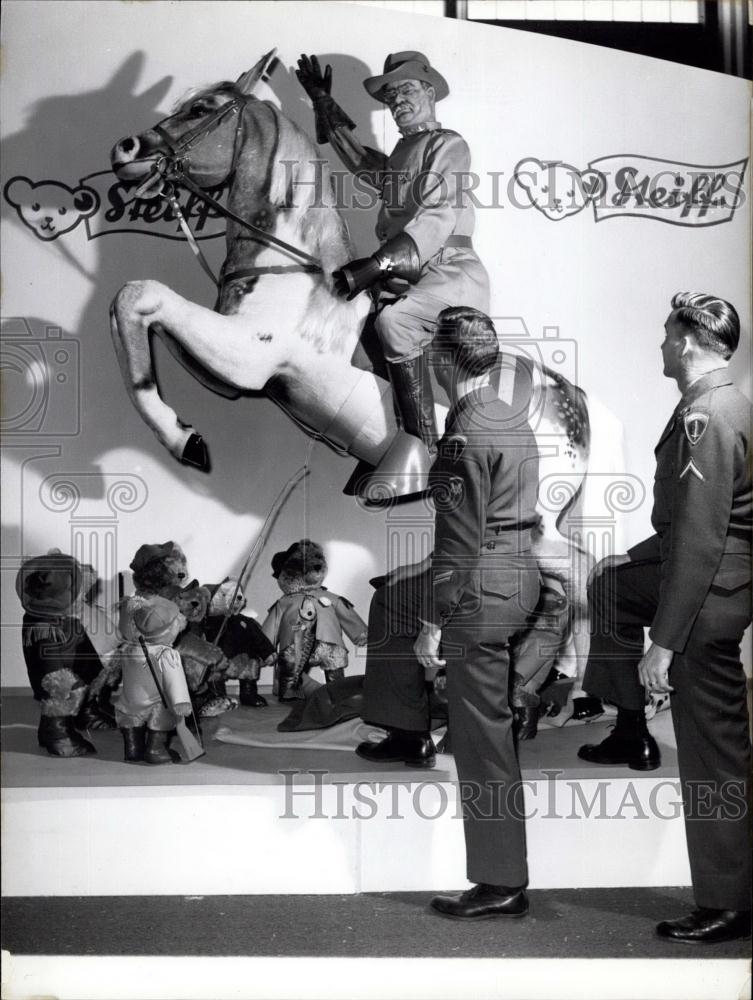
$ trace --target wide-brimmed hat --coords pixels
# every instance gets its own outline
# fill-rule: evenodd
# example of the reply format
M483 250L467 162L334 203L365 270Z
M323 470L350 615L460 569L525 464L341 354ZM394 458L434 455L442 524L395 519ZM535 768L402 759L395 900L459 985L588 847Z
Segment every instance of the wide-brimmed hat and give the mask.
M62 553L58 550L51 550L47 555L30 558L19 569L16 579L16 590L22 605L27 612L40 616L62 616L70 612L81 591L83 582L82 567L74 557Z
M406 80L414 80L425 81L435 89L435 101L443 100L449 93L449 87L445 79L433 68L425 55L417 51L405 51L389 54L385 61L383 75L367 78L364 82L364 86L368 93L377 100L385 104L384 99L381 95L383 88L388 84Z

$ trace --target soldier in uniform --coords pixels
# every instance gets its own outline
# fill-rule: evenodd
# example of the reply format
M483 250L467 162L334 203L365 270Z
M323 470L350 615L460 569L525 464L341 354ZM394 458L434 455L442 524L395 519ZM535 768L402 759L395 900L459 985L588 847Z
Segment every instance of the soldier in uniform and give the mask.
M675 294L661 347L665 376L676 380L682 395L657 445L652 523L656 533L623 555L608 557L597 566L589 590L593 640L583 683L584 691L618 705L617 726L603 743L581 747L578 755L586 761L649 770L659 766L661 752L647 728L644 711L646 691L671 692L671 709L676 736L690 866L697 909L685 918L660 922L658 935L683 942L716 942L750 935L751 864L747 783L751 763L745 676L740 661L740 642L751 617L751 413L749 401L734 388L726 365L739 343L739 320L735 309L724 300L700 293ZM644 654L643 626L649 626L650 645Z
M477 884L460 896L437 896L430 905L442 915L468 919L496 916L523 916L527 911L527 873L522 791L513 735L513 716L508 693L509 639L527 626L539 596L539 573L531 551L531 531L537 521L538 453L535 438L526 420L500 399L488 382L499 352L492 320L472 308L451 308L439 315L439 331L431 349L432 361L441 360L435 375L453 402L430 476L430 493L435 499L435 549L429 565L416 574L398 570L373 596L370 612L368 649L364 685L364 719L389 730L382 742L359 744L358 755L373 762L402 761L412 766L434 766L434 746L431 739L426 678L446 664L449 717L463 803L468 879Z
M436 318L444 307L465 305L489 311L488 274L473 249L474 207L467 191L471 155L464 138L435 121L435 103L450 94L447 83L421 52L405 51L387 56L383 74L364 80L364 87L372 97L389 107L402 137L389 157L360 144L353 133L354 124L331 96L331 66L323 74L316 57L301 56L297 76L314 104L318 142L330 141L350 170L379 193L381 203L376 233L381 246L372 256L352 261L335 273L335 289L349 298L370 287L377 291L376 327L386 361L400 421L405 431L422 439L433 452L437 437L432 391L422 350L434 333Z

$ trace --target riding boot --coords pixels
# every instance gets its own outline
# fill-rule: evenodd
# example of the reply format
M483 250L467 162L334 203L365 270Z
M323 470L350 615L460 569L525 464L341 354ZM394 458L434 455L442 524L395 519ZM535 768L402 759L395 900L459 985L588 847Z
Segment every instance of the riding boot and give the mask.
M131 763L143 762L145 757L146 737L146 726L138 727L120 727L124 745L124 761Z
M257 681L254 679L241 679L239 682L239 697L241 705L249 707L266 707L268 703L265 698L258 693Z
M40 721L38 731L38 741L40 746L45 748L50 755L55 756L69 758L95 754L96 750L92 743L81 736L75 729L73 716L61 717L42 715Z
M428 364L424 355L422 354L416 357L396 362L389 362L387 366L392 387L398 421L405 432L421 439L430 453L435 453L439 436L435 417L433 393Z
M294 688L294 670L293 666L287 663L278 661L276 669L277 673L278 702L289 702L297 700L302 700L304 696L299 688Z
M155 765L172 763L175 759L168 749L167 744L169 736L169 732L158 731L147 729L146 735L144 759L146 763Z

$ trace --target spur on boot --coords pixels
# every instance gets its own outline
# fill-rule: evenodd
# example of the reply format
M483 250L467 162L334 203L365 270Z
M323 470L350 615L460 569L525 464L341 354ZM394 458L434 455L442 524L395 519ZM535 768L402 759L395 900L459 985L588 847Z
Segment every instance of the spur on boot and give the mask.
M96 754L96 750L93 744L80 735L76 730L73 717L59 717L43 715L40 720L38 731L38 741L40 746L45 748L50 755L67 758Z

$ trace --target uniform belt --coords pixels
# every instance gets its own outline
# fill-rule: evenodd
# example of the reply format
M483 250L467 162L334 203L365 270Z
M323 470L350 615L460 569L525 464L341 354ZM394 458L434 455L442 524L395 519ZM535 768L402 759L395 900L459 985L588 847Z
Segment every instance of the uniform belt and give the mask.
M444 248L465 248L472 249L473 247L471 236L455 235L450 235L444 244Z

